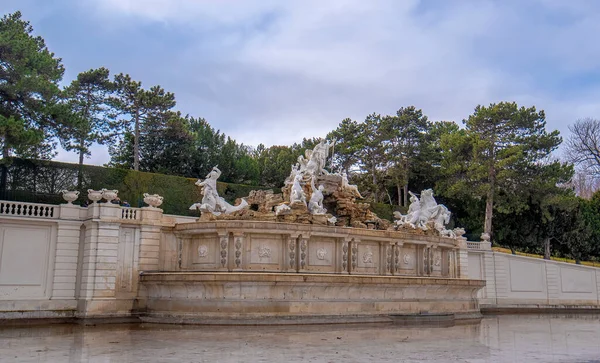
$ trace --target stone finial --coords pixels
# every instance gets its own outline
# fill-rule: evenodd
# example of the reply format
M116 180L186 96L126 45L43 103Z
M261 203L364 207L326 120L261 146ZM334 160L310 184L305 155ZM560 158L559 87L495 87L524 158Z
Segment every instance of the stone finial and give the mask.
M145 193L143 194L144 198L144 202L150 206L150 208L156 208L162 204L163 202L163 197L157 194L153 194Z
M76 200L78 197L80 193L79 191L73 191L63 190L60 192L62 195L64 200L67 201L67 204L72 205L72 202Z
M480 239L481 237L481 242L487 242L489 243L491 239L490 234L486 233L482 233Z
M118 198L118 190L112 190L104 189L104 187L101 191L102 198L104 199L109 203L114 200Z
M97 203L98 201L102 199L102 193L103 193L100 189L99 191L91 189L88 189L88 199L92 201L93 203Z

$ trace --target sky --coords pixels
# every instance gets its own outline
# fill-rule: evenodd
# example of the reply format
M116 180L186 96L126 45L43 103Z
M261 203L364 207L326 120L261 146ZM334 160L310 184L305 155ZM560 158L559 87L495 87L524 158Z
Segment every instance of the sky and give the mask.
M558 129L564 138L568 137L568 125L580 118L600 116L600 1L590 0L166 0L1 0L0 10L3 14L19 10L56 55L61 57L66 70L63 82L67 85L81 71L104 66L114 74L127 73L148 88L157 84L176 95L178 111L205 119L216 129L247 145L289 145L306 137L323 137L347 117L361 122L370 113L392 114L401 107L412 105L423 110L430 120L451 120L461 124L478 104L511 101L545 110L548 130ZM106 148L96 145L86 163L103 164L110 160ZM73 152L60 151L57 160L75 162L78 156Z

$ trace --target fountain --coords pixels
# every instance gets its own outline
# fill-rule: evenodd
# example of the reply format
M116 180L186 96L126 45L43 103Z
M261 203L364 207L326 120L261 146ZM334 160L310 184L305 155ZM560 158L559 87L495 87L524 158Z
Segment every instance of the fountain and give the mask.
M356 186L349 184L346 172L333 173L325 169L325 161L333 144L323 141L297 159L280 194L269 191L253 191L234 206L227 203L217 193L216 182L220 172L216 166L204 180L196 182L202 189L203 200L190 206L202 212L198 221L177 223L171 228L162 230L159 271L141 271L138 310L143 321L153 322L216 324L283 324L373 322L391 321L398 316L463 319L480 318L477 294L485 282L467 279L467 252L463 229L446 230L450 214L445 206L437 204L431 190L422 191L420 199L413 193L408 215L398 215L395 223L380 218L369 209L369 204L360 202L361 194Z

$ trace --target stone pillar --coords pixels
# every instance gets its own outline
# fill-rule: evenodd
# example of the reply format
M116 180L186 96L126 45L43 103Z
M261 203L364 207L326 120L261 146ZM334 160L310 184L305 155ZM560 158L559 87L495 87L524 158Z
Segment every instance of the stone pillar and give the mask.
M79 220L79 215L81 210L86 211L78 206L70 204L62 204L60 207L60 219L58 222L54 275L51 298L53 300L61 299L70 300L74 303L75 299L78 259L81 229L83 222Z
M219 238L219 246L218 244L219 252L219 256L218 271L229 271L228 260L229 232L219 232L218 236Z
M120 313L124 315L129 314L129 310L120 312L115 300L120 223L116 220L121 208L117 205L107 204L93 204L88 210L88 217L92 217L85 222L85 237L83 243L81 263L81 272L78 308L78 315L83 317L106 316L116 315Z
M234 243L233 241L233 264L232 271L243 271L245 265L244 262L244 256L243 252L245 248L245 243L244 233L240 232L237 232L233 234Z
M308 243L310 236L306 235L301 235L299 238L299 246L298 251L299 255L298 272L302 272L306 271L307 264L308 250Z
M482 304L497 304L496 289L496 271L494 257L494 253L490 248L484 251L483 256L483 270L484 278L486 281L486 285L483 290L483 299L479 302Z
M466 238L460 238L462 239L457 239L458 243L457 258L458 276L456 277L463 279L468 279L468 252L467 247Z
M142 207L141 212L140 243L138 271L155 271L159 270L159 258L161 234L161 222L163 210L161 209L150 207Z

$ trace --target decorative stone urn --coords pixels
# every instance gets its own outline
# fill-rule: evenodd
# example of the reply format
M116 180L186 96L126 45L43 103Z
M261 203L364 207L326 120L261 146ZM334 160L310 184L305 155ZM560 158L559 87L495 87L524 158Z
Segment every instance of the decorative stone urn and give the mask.
M94 202L92 203L97 203L98 201L102 199L102 191L98 191L90 189L88 189L88 199L92 201Z
M62 190L61 193L63 197L64 200L67 201L67 204L72 205L72 202L76 200L78 197L80 192L78 191L74 191Z
M108 190L103 188L101 191L102 193L102 198L106 200L109 203L117 198L118 190Z
M163 197L157 194L151 194L145 193L143 194L144 198L144 202L150 206L151 208L155 208L159 206L163 203Z

